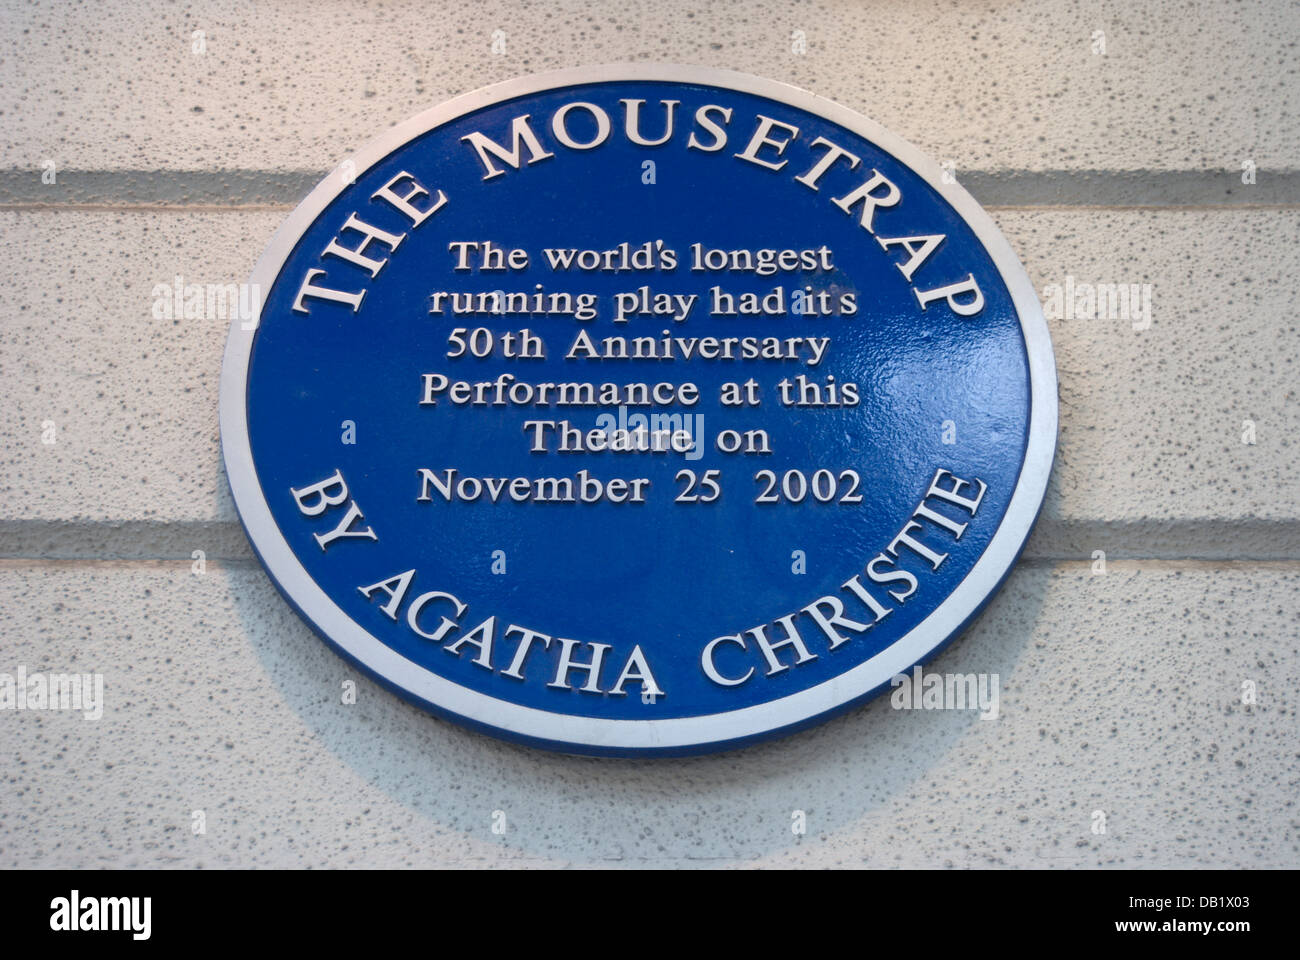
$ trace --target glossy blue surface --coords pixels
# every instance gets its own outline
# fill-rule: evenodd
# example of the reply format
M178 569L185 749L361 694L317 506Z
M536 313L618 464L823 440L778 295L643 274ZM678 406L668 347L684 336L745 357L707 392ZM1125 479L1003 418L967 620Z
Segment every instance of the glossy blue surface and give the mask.
M750 94L682 83L593 83L494 105L415 139L357 178L306 231L266 298L248 375L249 431L257 474L279 528L308 572L358 624L402 655L465 687L546 711L618 719L692 717L776 699L827 681L888 646L925 618L967 575L997 527L1021 472L1030 407L1025 347L1017 315L999 273L968 226L925 180L878 148L821 117ZM981 507L959 543L939 532L922 538L950 556L938 572L905 551L898 565L918 575L918 591L874 628L832 651L811 627L804 633L817 660L734 687L717 686L700 669L700 650L710 639L766 624L840 588L901 531L939 466L989 485ZM703 415L704 455L529 453L525 419L564 419L590 429L603 409L421 407L422 373L479 382L506 371L523 381L695 382L702 398L698 406L658 411ZM608 689L632 646L641 645L666 696L646 704L634 682L624 697L551 688L559 645L532 653L523 683L500 674L515 646L499 637L495 671L472 664L473 646L455 656L380 613L381 594L367 600L357 589L413 568L418 571L410 594L447 590L469 605L460 622L468 630L490 615L554 636L611 644L603 682ZM691 243L720 248L832 248L836 269L830 274L693 274L689 271L556 274L544 267L543 247L604 248L663 239L685 261ZM675 336L830 336L831 345L820 367L777 361L563 360L575 334L657 336L667 328ZM599 478L650 477L647 504L418 503L420 467L472 476L569 476L584 468ZM684 324L642 317L617 325L607 316L611 294L642 286L706 299L714 283L735 295L804 288L857 294L857 316L709 317L699 305ZM875 215L875 233L887 237L944 233L948 239L913 278L924 289L975 275L987 301L980 316L965 319L936 304L924 312L896 265L906 255L882 246L830 200L861 184L873 167L900 187L904 201ZM428 313L432 291L529 291L544 288L600 294L602 316L585 324L565 316L439 317ZM323 553L311 536L334 527L338 511L316 521L301 516L289 491L324 478L339 468L380 541L340 542ZM857 470L864 502L757 505L756 470ZM483 182L483 167L460 137L476 129L506 143L509 121L527 112L554 157ZM373 282L363 269L318 257L352 211L374 225L408 235L382 271ZM448 333L455 326L534 331L547 342L545 360L446 358ZM598 103L612 116L616 131L596 149L576 152L555 143L547 122L556 107L576 99ZM371 195L401 169L450 197L447 206L418 229ZM779 405L774 384L799 375L858 384L862 400L856 407L801 409ZM534 266L512 273L453 273L447 244L462 239L528 249ZM800 128L775 172L735 158L753 132L756 113ZM661 98L680 99L676 136L662 148L635 146L622 136L620 98L645 98L643 129L654 138L662 128ZM368 291L361 309L315 300L306 316L290 310L305 270L325 265L330 283ZM714 154L686 148L695 110L708 102L734 108L727 148ZM794 181L821 157L806 146L822 135L863 159L857 170L835 165L814 192ZM722 497L710 505L673 503L680 469L721 470ZM771 454L721 454L710 442L724 428L767 430ZM717 402L720 384L754 377L763 387L760 408L725 408ZM761 664L752 646L719 651L718 665L736 674ZM356 444L341 443L342 421L356 423ZM493 551L504 551L507 573L493 574ZM806 573L792 573L793 551L806 554ZM643 183L645 160L655 161L655 184ZM944 421L955 424L956 443L944 444ZM588 133L574 116L575 137Z

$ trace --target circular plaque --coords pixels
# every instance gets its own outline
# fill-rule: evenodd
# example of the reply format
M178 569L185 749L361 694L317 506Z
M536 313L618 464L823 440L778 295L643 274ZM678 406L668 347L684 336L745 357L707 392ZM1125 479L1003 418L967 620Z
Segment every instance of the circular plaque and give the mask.
M1024 545L1043 498L1056 445L1056 378L1048 331L1033 288L1005 238L951 175L870 120L805 91L741 74L696 67L632 65L569 70L512 81L462 96L403 123L344 162L288 217L253 270L257 320L233 324L222 370L221 426L225 463L238 511L258 556L285 597L340 654L410 701L483 732L567 752L606 755L691 754L741 745L802 728L873 696L954 638L997 590Z

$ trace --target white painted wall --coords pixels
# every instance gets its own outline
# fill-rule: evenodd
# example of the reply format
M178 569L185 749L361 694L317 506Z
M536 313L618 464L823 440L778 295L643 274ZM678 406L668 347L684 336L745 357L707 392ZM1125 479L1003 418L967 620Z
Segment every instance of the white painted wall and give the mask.
M1107 4L1025 3L486 3L176 4L138 0L104 6L3 2L0 15L0 670L103 672L108 705L97 723L67 713L0 712L0 866L610 865L1125 866L1299 866L1300 424L1295 286L1300 274L1300 6L1289 2ZM461 92L524 73L623 60L675 61L739 69L794 83L864 112L942 161L990 208L1038 287L1074 281L1153 284L1153 325L1141 331L1122 321L1053 320L1063 418L1055 479L1026 558L978 624L938 659L936 669L1001 675L1002 715L892 712L886 699L792 739L706 759L631 762L565 758L500 743L431 718L354 674L288 609L252 557L234 514L219 458L216 402L224 323L152 319L155 284L241 282L288 209L341 158L394 123ZM359 703L340 704L340 683L357 680ZM792 833L792 812L806 812L807 834ZM492 31L505 30L505 54L492 54ZM1242 682L1254 682L1258 701L1242 705ZM192 573L192 551L205 551L205 573ZM193 811L205 812L206 834L191 831Z

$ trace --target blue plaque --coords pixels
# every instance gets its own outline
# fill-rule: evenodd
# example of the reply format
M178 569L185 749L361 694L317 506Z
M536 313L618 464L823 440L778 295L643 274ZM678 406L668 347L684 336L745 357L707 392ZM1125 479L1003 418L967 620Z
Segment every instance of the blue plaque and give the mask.
M222 373L222 450L236 505L255 550L284 596L341 655L402 696L459 724L535 746L595 755L680 755L730 748L798 730L863 701L939 651L973 619L1013 567L1041 505L1055 451L1056 377L1047 327L1033 289L1007 240L955 180L901 139L854 112L791 86L711 68L632 65L570 70L511 81L463 96L402 124L343 163L306 198L275 235L251 276L261 302L256 322L233 324Z

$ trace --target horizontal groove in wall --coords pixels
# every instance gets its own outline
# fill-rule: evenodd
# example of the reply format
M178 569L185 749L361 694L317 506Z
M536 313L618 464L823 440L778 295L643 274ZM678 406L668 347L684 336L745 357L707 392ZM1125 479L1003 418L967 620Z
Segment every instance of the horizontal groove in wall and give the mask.
M1097 576L1168 572L1233 571L1278 572L1300 574L1300 559L1241 559L1221 560L1130 557L1108 560L1104 574L1089 560L1076 559L1022 558L1017 564L1017 568L1036 569L1052 568ZM37 570L95 572L155 571L159 573L183 573L196 576L222 571L261 571L260 565L253 559L206 559L200 571L189 558L128 557L84 558L61 557L43 558L0 557L0 572Z
M1105 552L1107 562L1126 559L1207 562L1300 562L1300 520L1227 520L1095 521L1065 522L1043 518L1024 552L1023 561L1052 563L1078 561L1092 562L1095 551ZM30 561L51 560L148 560L189 563L200 550L205 560L250 561L255 557L240 525L224 521L188 522L142 521L100 522L29 520L0 521L0 560Z
M986 207L1117 207L1286 206L1300 204L1300 170L1257 171L1254 184L1243 184L1240 171L1111 171L1103 170L987 171L957 172L957 179ZM150 171L60 170L54 184L43 183L41 170L0 169L0 208L158 207L289 208L297 204L326 174L316 171L217 170L213 171L167 170Z

